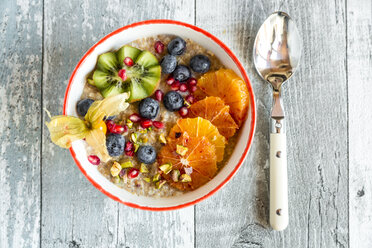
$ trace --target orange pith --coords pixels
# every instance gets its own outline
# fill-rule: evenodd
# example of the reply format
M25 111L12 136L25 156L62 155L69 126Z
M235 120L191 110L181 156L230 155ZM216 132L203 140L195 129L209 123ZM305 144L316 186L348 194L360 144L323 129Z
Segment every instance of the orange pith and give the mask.
M172 178L172 172L168 174L163 173L162 176L172 186L180 190L187 191L196 189L206 183L213 178L217 171L215 148L208 140L206 137L191 137L185 132L178 138L171 139L169 143L161 149L158 155L159 166L166 163L172 164L172 170L179 170L182 174L186 173L184 168L192 168L190 175L191 179L191 182L175 182ZM182 145L188 149L185 155L181 156L176 151L176 145Z
M206 137L211 144L215 146L217 161L218 162L222 161L224 154L224 150L226 142L225 137L220 134L216 126L215 126L209 121L200 117L195 118L191 118L179 119L170 132L168 137L171 139L176 137L176 133L181 133L186 132L191 137Z
M219 69L218 71L205 73L202 77L198 79L198 90L194 94L197 99L202 99L206 96L213 96L220 97L226 104L230 106L230 113L235 121L240 128L246 117L248 111L249 101L249 93L246 84L233 70L229 69Z
M238 126L233 119L229 113L230 107L224 103L222 99L218 97L206 97L206 98L195 103L190 106L189 111L189 117L201 117L208 120L217 127L220 134L227 138L228 138L234 135Z

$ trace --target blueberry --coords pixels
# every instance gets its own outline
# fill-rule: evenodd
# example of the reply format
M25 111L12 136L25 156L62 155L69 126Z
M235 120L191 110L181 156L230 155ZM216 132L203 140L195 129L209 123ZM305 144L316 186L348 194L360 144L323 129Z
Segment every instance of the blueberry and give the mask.
M179 55L183 54L186 48L186 42L182 38L178 37L169 42L169 43L167 47L168 51L169 54L174 55Z
M106 144L107 150L110 156L114 157L123 154L125 146L125 139L122 135L118 134L108 134L106 138Z
M140 146L136 154L136 155L138 159L141 163L150 164L154 163L156 159L157 154L154 147L153 147L149 145L145 145L147 146Z
M211 64L210 60L207 56L200 54L193 57L190 62L190 66L193 71L200 73L205 73L209 71Z
M187 66L183 65L178 65L174 71L173 70L173 75L174 79L178 81L183 82L187 80L191 77L191 72L189 68Z
M93 99L84 99L79 101L78 101L76 109L77 109L77 111L78 115L84 117L86 114L89 108L94 101Z
M162 72L168 74L172 73L175 69L177 65L177 60L175 56L173 55L166 55L162 60L161 64Z
M172 112L177 111L182 107L183 107L184 101L183 97L177 92L175 91L170 91L164 96L163 103L164 105L167 110Z
M139 113L141 116L142 117L148 119L153 119L158 115L159 111L159 105L158 101L157 101L152 98L148 98L150 97L143 99L139 104L138 109L139 107Z

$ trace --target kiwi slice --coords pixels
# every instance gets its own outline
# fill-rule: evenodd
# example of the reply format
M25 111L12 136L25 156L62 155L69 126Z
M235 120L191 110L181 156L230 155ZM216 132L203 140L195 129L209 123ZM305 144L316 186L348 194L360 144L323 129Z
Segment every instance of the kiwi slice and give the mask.
M143 51L134 47L125 45L116 52L110 52L102 54L98 57L97 64L92 79L88 82L95 85L104 97L115 95L125 92L130 92L129 102L137 101L152 95L157 88L161 77L161 67L156 57L150 52L145 50ZM124 59L128 57L131 58L134 63L132 66L128 66L124 63Z

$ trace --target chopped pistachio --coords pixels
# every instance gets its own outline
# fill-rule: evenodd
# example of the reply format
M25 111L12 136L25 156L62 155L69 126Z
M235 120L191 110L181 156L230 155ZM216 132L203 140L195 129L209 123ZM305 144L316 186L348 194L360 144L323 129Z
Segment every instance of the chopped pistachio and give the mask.
M180 176L181 182L191 182L191 178L190 175L186 174L183 174Z
M156 189L160 189L166 182L165 180L161 180L157 182L156 183L155 185Z
M180 175L180 171L178 170L173 170L172 173L172 179L174 182L178 182Z
M92 79L88 79L88 83L91 85L95 86L94 80Z
M148 173L149 171L147 167L144 163L141 163L140 168L140 172L143 173Z
M131 161L127 161L121 164L122 169L123 168L129 168L133 167L133 165Z
M117 176L115 177L114 178L114 183L119 183L120 182L120 178L121 177Z
M161 133L159 137L160 143L162 144L166 144L167 143L164 133Z
M159 181L160 179L160 174L158 173L154 175L152 181L155 182Z
M148 142L148 138L147 137L143 137L141 140L141 143L147 143Z
M147 129L141 129L139 132L142 134L146 134L147 133Z
M162 165L158 168L166 174L168 174L172 169L172 164L168 163Z
M118 162L114 162L110 170L112 176L114 177L118 176L122 168L120 164Z
M133 126L133 122L129 119L128 118L126 122L128 127L128 128L132 128Z
M146 129L150 132L151 130L152 132L152 127L150 127Z
M135 143L134 146L135 150L133 151L137 152L137 151L140 146L138 143Z
M147 177L142 179L144 179L144 181L145 181L149 183L150 183L151 179Z
M183 156L187 153L188 149L187 147L181 145L177 145L176 147L176 151L179 155Z
M137 141L137 137L138 137L137 133L132 133L131 135L131 139L135 144Z

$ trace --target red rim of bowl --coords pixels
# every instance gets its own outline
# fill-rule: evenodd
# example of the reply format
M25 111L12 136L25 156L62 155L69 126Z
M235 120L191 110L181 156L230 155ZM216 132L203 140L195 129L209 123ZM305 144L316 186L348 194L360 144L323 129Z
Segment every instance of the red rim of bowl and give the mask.
M156 24L170 24L183 26L203 34L214 41L216 43L230 56L239 69L247 85L250 98L251 121L250 126L250 132L245 149L238 163L230 174L215 188L203 196L195 200L175 206L167 207L151 207L143 206L128 202L123 201L104 189L88 175L76 157L76 153L71 146L70 151L75 162L81 171L90 182L99 190L112 199L128 206L144 210L159 211L174 210L193 205L211 196L225 185L236 173L243 163L251 146L254 134L256 121L256 117L255 100L252 86L248 78L246 71L239 60L225 44L213 35L202 29L190 24L172 20L165 20L160 19L156 20L151 20L143 21L131 24L118 29L107 35L90 48L81 59L73 71L68 84L64 98L63 115L66 115L67 100L71 89L72 82L80 66L96 47L110 37L124 30L138 26Z

